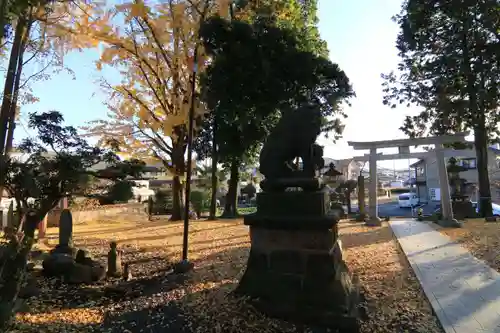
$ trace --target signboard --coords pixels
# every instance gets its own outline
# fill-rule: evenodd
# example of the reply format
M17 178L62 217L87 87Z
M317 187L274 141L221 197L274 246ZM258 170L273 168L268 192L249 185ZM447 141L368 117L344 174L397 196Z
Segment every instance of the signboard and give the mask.
M440 188L430 188L429 191L429 197L431 201L440 201Z

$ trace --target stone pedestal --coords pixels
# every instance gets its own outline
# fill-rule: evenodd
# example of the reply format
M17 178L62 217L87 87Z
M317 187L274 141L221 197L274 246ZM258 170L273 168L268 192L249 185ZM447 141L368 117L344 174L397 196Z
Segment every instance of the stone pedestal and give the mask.
M326 214L328 203L328 196L323 192L317 192L297 192L263 193L258 195L258 213L245 217L245 224L250 226L251 248L246 271L241 280L236 292L254 299L256 307L268 315L298 322L331 327L342 332L359 332L356 306L359 296L358 288L352 284L349 272L342 258L342 247L338 238L337 219ZM288 201L288 211L281 210L280 205Z
M459 220L462 220L468 218L474 218L478 215L471 201L467 200L453 200L452 203L452 210L455 218Z
M382 219L381 219L378 217L371 217L371 216L367 218L365 224L368 226L381 226L382 224Z

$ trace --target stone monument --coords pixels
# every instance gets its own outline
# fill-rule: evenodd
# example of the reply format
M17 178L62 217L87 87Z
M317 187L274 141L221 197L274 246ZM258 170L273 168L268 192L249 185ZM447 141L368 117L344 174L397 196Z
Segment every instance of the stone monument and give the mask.
M65 282L78 284L83 283L87 284L102 280L105 276L106 271L105 267L98 262L92 259L89 252L83 249L75 249L72 238L73 226L72 216L70 210L64 209L61 213L59 221L59 243L42 262L43 272L47 277L62 277Z
M460 178L460 173L468 170L468 169L458 164L458 161L453 157L451 157L448 162L447 169L449 181L451 192L450 198L452 202L452 208L454 215L455 219L461 220L467 218L473 218L478 216L473 205L469 198L469 196L465 194L466 183L465 179Z
M257 213L245 216L244 223L250 227L251 249L246 270L235 292L253 299L256 307L269 316L329 327L344 332L355 332L359 330L357 316L358 289L352 282L348 269L342 258L342 248L338 235L337 218L329 213L329 198L317 174L324 167L323 148L315 143L321 129L321 112L313 106L303 108L285 113L269 137L262 150L260 157L260 169L265 178L261 183L262 192L257 195ZM303 164L302 170L291 163L296 157L301 157ZM290 188L300 188L300 191L286 191Z
M59 242L53 251L57 253L66 253L74 255L76 252L73 246L73 242L72 238L73 232L73 223L72 214L69 209L63 209L60 214L59 221Z
M122 275L122 262L121 264L122 255L121 251L117 249L117 244L115 241L111 241L113 242L110 242L110 249L107 256L107 261L108 265L107 274L108 277L121 277Z
M356 217L356 221L360 222L364 222L365 221L367 216L366 212L365 201L365 187L364 176L360 175L358 177L358 216Z

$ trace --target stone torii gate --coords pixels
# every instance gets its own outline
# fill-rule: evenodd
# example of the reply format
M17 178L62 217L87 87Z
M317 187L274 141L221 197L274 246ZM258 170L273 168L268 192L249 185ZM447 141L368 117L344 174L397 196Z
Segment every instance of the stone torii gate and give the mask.
M454 134L441 136L408 139L402 139L367 142L348 142L349 146L356 150L368 150L371 152L363 156L359 156L352 158L356 161L369 161L370 184L369 189L369 224L377 225L381 222L378 216L377 187L377 161L388 160L418 158L424 158L431 154L435 154L437 162L439 178L439 182L441 190L441 208L443 220L448 221L453 220L453 214L451 202L447 171L445 160L443 144L461 142L466 142L465 137L470 133L464 132ZM419 146L421 145L435 145L435 150L428 152L418 152L410 153L409 146ZM377 149L382 148L393 148L398 147L400 151L396 154L383 155L382 153L377 153Z

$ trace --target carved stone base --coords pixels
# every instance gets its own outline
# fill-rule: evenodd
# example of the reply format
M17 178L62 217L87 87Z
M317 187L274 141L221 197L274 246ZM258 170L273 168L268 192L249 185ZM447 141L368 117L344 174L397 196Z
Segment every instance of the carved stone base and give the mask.
M359 328L356 305L359 299L359 292L357 287L352 284L351 277L343 260L341 243L337 238L336 224L334 218L330 217L331 227L313 230L283 230L267 228L263 224L250 225L251 250L246 271L239 284L236 293L247 296L255 300L255 306L269 316L282 318L286 320L295 321L330 327L341 332L358 332ZM307 225L308 221L304 219L303 224Z
M283 191L288 188L292 188L296 187L301 189L306 192L312 192L320 190L323 186L320 178L316 178L290 177L292 178L266 179L262 180L260 184L261 189L267 192L279 192Z
M477 217L477 214L474 207L473 206L472 202L468 201L452 201L452 208L454 216L456 219L461 220L468 218L473 218Z
M256 198L259 216L272 217L282 217L287 216L302 217L302 223L306 223L308 221L303 218L320 217L325 216L329 210L329 197L327 192L319 191L312 192L296 191L291 191L289 192L280 192L274 193L264 192L258 193ZM289 213L293 210L293 214Z

